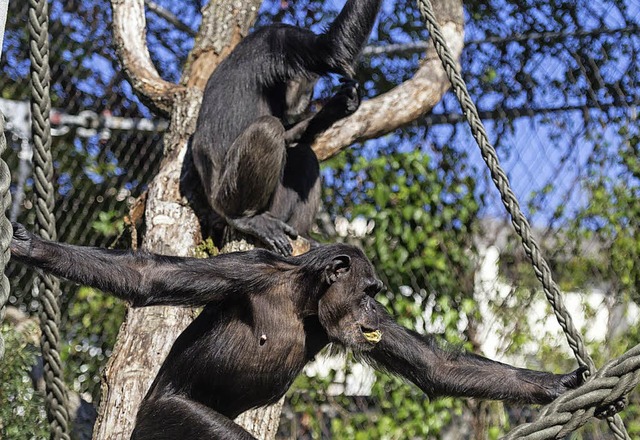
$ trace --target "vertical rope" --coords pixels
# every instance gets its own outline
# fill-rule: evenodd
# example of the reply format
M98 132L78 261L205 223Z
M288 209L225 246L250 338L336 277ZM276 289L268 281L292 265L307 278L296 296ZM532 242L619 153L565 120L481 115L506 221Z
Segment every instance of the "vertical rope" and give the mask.
M51 105L49 92L50 76L49 66L48 5L47 0L29 0L29 19L32 103L32 127L34 148L33 163L37 232L46 239L55 240L57 236L53 212L55 199L53 184L53 162L50 149L51 145L50 114ZM59 279L46 275L40 278L38 289L41 298L40 321L42 330L41 343L44 368L45 389L46 393L45 402L53 439L69 439L69 419L67 408L66 388L64 384L60 356L58 351L59 339L58 326L60 318L60 311L57 299L59 295Z
M4 117L0 111L0 272L0 325L4 319L5 312L10 290L9 282L4 272L5 267L10 257L10 252L9 248L12 235L12 229L11 224L6 216L6 212L11 204L11 197L9 189L11 179L9 170L7 165L2 158L6 148L6 139L4 133L5 122ZM1 57L8 4L8 0L0 0L0 55ZM4 339L0 333L0 360L4 358L5 348Z
M511 217L512 223L516 231L520 235L525 252L531 261L536 275L541 282L547 299L552 306L557 319L563 330L570 346L580 365L586 366L592 375L595 371L595 365L586 350L581 336L575 327L571 317L563 302L559 289L553 278L548 264L542 255L538 244L532 235L530 226L520 207L516 197L512 190L507 177L499 162L495 148L491 145L479 115L443 36L429 0L418 0L418 5L434 44L437 53L442 62L446 72L476 141L481 151L482 156L490 170L493 181L500 193L504 205ZM607 419L616 438L630 440L620 418L617 414L615 417Z
M11 224L6 216L6 211L11 203L11 197L9 187L11 179L8 167L2 157L6 149L6 139L4 133L4 128L5 124L4 117L0 111L0 269L2 272L0 274L0 324L4 319L5 312L10 290L9 282L4 272L5 267L10 257L10 252L9 248L12 236L12 228ZM4 356L5 348L4 339L0 333L0 361Z

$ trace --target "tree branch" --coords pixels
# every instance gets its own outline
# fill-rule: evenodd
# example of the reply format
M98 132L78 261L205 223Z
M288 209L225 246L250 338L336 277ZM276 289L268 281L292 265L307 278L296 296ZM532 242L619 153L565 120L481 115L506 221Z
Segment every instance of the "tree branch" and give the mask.
M169 115L173 102L175 93L182 87L161 78L151 60L146 43L146 22L144 12L144 0L111 0L113 20L113 33L116 50L125 74L136 93L145 104L155 111L165 116Z
M194 131L202 97L198 84L207 84L195 82L196 87L177 86L160 80L150 61L144 38L143 0L112 0L115 22L117 9L119 15L117 27L120 38L117 44L123 66L128 52L130 61L145 59L140 69L135 62L133 70L143 74L130 76L130 81L142 80L142 86L133 88L143 97L153 96L170 115L171 122L164 136L164 159L158 174L149 185L145 215L146 232L142 247L147 251L171 255L189 255L201 239L197 219L180 187L187 141ZM104 373L101 404L93 436L94 440L125 440L130 438L138 408L160 366L177 336L193 320L193 311L172 307L151 307L139 309L130 308L120 330L117 342ZM256 13L242 15L246 22L238 15L250 7L238 10L231 6L237 0L215 0L215 9L210 3L203 12L203 19L194 50L184 74L187 78L195 72L204 77L200 70L208 70L209 74L221 59L220 54L216 61L197 54L209 54L214 41L218 43L217 50L221 53L228 53L253 24ZM122 30L125 22L136 29L137 41ZM155 87L149 88L160 92L149 96L144 90L148 82L155 82ZM128 20L123 9L135 8L134 21ZM224 28L227 32L224 37L213 35ZM251 5L259 5L259 0L251 0Z
M450 86L445 72L432 44L430 44L426 54L413 77L386 93L364 102L354 114L337 122L328 130L321 134L313 145L313 149L319 160L328 159L354 143L379 137L412 122L432 109L441 99ZM437 2L437 11L444 34L456 58L460 57L464 44L464 26L461 0Z
M203 8L202 23L193 48L188 57L180 83L186 86L195 87L203 90L209 77L215 68L248 33L249 29L254 24L262 0L251 0L243 2L210 2Z

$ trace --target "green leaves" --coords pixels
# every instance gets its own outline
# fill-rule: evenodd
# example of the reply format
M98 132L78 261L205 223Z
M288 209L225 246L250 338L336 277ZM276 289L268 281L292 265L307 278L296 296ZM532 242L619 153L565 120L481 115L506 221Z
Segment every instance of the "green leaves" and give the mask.
M363 239L361 244L388 288L386 294L379 294L377 299L391 310L399 323L419 331L438 329L452 343L460 345L467 341L458 328L478 311L472 293L474 269L471 234L475 227L478 205L473 194L474 180L466 174L462 155L450 148L439 152L437 160L420 151L393 153L372 158L356 157L350 166L340 163L327 186L326 208L333 216L342 216L352 220L359 217L376 222L373 231ZM430 402L419 389L387 374L379 373L371 397L352 411L339 411L340 415L331 419L329 437L337 439L381 439L436 438L464 403L458 399L440 399ZM343 408L355 407L354 398L339 398L337 403Z

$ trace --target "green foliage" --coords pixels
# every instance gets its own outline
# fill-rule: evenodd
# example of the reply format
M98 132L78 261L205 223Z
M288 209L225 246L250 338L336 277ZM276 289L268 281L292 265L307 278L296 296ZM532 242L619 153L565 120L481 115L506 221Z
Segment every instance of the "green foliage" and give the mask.
M90 394L94 402L99 401L101 373L115 341L120 325L123 320L126 307L123 302L111 296L89 287L80 287L75 299L67 311L66 326L69 344L63 348L61 355L66 377L75 391Z
M29 335L36 332L29 329L24 329L19 332L7 324L1 325L1 331L5 339L6 351L0 369L0 432L0 438L7 440L40 439L48 438L48 425L43 408L43 396L34 389L30 375L30 371L36 363L38 352L37 348L29 340Z
M330 188L328 198L338 198L340 214L351 219L361 216L375 222L373 234L365 240L365 248L389 287L410 286L416 291L423 289L427 291L459 298L462 292L469 293L472 286L472 266L468 251L472 247L471 236L479 205L473 194L473 178L464 175L464 167L453 165L461 162L462 157L451 150L444 150L441 162L432 166L430 157L419 151L407 153L395 153L369 160L362 157L357 158L351 172L357 176L358 186L354 189Z
M101 235L108 237L114 237L122 233L124 227L124 223L121 212L113 210L112 211L102 212L98 213L98 219L92 223L92 228Z
M386 292L376 298L391 309L399 323L422 332L436 327L450 344L472 346L459 329L474 319L476 307L472 295L474 266L472 236L479 204L473 194L473 179L467 176L462 155L448 148L440 152L437 163L421 151L395 153L373 158L339 156L331 165L343 167L326 189L326 207L331 214L353 219L362 217L375 223L373 232L359 241L388 288ZM431 402L417 387L383 373L377 373L371 396L359 397L330 396L325 393L327 379L302 377L293 387L291 403L296 413L308 414L301 420L313 420L305 429L315 438L356 439L394 439L438 437L455 415L460 414L464 403L459 399L439 399ZM330 421L324 421L319 405L331 412Z

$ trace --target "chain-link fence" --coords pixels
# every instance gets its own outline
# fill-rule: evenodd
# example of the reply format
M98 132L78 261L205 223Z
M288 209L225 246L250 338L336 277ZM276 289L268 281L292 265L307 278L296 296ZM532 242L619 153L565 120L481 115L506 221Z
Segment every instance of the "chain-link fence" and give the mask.
M548 251L562 288L569 291L597 293L608 308L607 321L614 320L623 298L640 299L640 228L640 136L637 111L640 103L640 7L637 2L608 0L547 3L533 0L526 2L466 3L466 44L462 59L463 75L532 224ZM53 1L51 8L51 56L55 181L57 188L56 214L60 241L87 245L110 246L117 242L128 207L157 171L162 155L161 135L167 123L156 118L136 99L119 68L108 28L110 17L108 1ZM444 186L440 203L415 199L418 210L430 211L431 218L454 218L450 226L437 226L448 233L434 246L444 258L430 266L406 264L400 277L395 266L387 265L388 249L372 244L370 256L380 264L381 277L390 285L403 284L421 295L424 306L437 309L435 290L442 287L441 272L460 282L462 294L452 296L456 307L463 308L464 299L482 293L489 299L480 312L501 323L504 338L482 348L490 354L522 353L523 348L507 338L516 331L535 331L534 324L510 323L494 315L492 308L510 309L510 301L535 307L533 297L538 287L504 216L502 205L451 93L432 112L392 139L373 142L351 155L379 157L404 145L417 145L432 158L433 182L420 181L417 170L408 171L417 158L398 162L422 192L430 192L435 181ZM2 68L0 107L8 120L9 153L5 157L13 175L11 218L29 224L33 216L27 100L29 96L26 18L27 2L11 2ZM164 77L177 81L197 27L200 1L157 2L170 12L159 14L155 2L147 15L152 56ZM366 53L366 79L374 78L376 93L410 76L424 44L397 44ZM362 201L352 194L368 189L364 183L337 185L327 180L327 209L332 230L344 207ZM10 303L32 313L39 305L31 296L31 275L25 268L11 264L7 273L12 284ZM475 275L461 261L464 249L474 248L483 259L474 262L479 274L486 261L495 263L495 276ZM378 35L384 43L393 42L388 23L397 17L384 8ZM385 220L371 215L363 234L374 241ZM408 1L393 7L410 17L416 6ZM496 328L477 326L478 343ZM611 325L605 329L612 336L628 329ZM363 400L352 404L360 410L375 404ZM597 316L597 306L592 306L583 323ZM385 223L383 235L393 232L393 225ZM465 194L469 193L479 206L473 206ZM409 30L415 40L425 35ZM424 260L425 247L415 254Z

